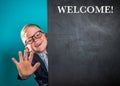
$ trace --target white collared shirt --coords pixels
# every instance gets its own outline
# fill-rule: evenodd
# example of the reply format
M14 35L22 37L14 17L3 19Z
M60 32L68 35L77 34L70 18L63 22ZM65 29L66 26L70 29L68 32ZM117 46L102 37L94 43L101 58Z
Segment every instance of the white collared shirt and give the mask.
M48 60L47 51L45 51L41 53L37 53L40 57L44 63L46 67L46 68L48 72Z

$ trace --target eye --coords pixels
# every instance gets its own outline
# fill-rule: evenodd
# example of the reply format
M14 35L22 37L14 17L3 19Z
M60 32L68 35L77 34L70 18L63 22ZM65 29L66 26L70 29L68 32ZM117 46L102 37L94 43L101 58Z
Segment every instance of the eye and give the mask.
M41 36L41 33L39 32L35 34L35 37L38 38Z
M33 38L29 38L27 41L28 45L30 42L31 44L33 40L31 39Z

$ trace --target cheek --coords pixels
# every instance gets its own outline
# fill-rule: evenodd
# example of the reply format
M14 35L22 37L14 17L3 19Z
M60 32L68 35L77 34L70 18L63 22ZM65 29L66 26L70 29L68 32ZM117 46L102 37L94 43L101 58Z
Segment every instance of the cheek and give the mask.
M47 40L45 39L43 43L45 48L47 45Z
M46 49L47 45L47 43L46 39L42 42L42 44L40 47L39 46L40 50L42 50Z
M45 34L42 39L43 41L43 45L46 45L47 44L47 40L45 36Z
M32 49L35 48L34 44L32 44L31 47Z

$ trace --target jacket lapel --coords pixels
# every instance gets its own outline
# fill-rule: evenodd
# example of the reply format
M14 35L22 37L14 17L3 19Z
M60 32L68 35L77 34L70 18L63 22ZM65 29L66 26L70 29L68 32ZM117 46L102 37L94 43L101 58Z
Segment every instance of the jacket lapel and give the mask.
M45 65L41 58L38 54L34 53L33 62L32 60L33 65L37 62L39 61L41 65L40 66L44 71L45 72L47 73L47 70Z

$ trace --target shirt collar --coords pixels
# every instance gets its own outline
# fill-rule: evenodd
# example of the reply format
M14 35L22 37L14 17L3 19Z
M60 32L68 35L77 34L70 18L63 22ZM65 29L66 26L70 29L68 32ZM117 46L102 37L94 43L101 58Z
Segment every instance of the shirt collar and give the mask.
M45 54L47 55L49 53L45 50L44 52L38 53L37 54L41 56L42 58L44 53Z

